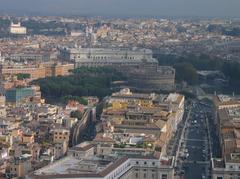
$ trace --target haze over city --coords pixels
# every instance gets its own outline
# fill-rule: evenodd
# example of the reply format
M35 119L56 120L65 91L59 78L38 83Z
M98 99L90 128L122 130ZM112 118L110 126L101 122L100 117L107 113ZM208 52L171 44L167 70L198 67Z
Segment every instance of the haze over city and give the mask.
M0 0L0 179L169 179L240 179L240 10L240 0Z
M110 17L113 16L125 17L136 16L144 17L145 16L152 16L189 17L219 17L223 18L232 17L240 17L240 13L239 9L240 5L240 0L38 0L0 0L0 7L1 13L25 14L58 15L83 15L106 16Z

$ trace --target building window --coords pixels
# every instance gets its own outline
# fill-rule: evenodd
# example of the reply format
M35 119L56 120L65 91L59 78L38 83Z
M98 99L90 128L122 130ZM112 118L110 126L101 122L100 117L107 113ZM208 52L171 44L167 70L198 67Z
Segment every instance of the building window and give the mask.
M222 176L218 176L217 179L223 179L223 177Z
M152 162L152 165L155 165L155 162Z
M136 162L137 166L139 163L137 160Z
M146 173L144 173L144 178L146 178Z
M146 163L148 162L144 162L144 165L148 164Z
M138 173L135 173L135 177L138 178Z
M167 179L167 174L162 174L162 179Z
M153 172L152 177L152 179L155 179L155 174Z

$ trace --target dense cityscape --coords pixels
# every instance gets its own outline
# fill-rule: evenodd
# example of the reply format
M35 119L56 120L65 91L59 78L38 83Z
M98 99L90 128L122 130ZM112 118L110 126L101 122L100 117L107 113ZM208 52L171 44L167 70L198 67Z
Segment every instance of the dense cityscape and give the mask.
M0 15L0 22L0 179L7 179L82 179L194 179L240 179L240 173L240 39L240 20L236 18L227 19L213 18L118 18L67 16L30 16Z

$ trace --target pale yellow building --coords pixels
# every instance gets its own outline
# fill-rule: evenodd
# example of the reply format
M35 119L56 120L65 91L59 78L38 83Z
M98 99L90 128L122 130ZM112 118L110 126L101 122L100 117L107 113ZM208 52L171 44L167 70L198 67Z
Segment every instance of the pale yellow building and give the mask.
M56 128L58 129L53 129L52 132L53 142L56 143L63 143L65 141L69 141L70 131L68 129L60 128Z
M31 169L31 165L30 158L31 156L27 154L25 154L20 157L16 158L13 159L15 160L11 162L10 167L10 173L14 176L19 177L17 178L24 177L25 177Z

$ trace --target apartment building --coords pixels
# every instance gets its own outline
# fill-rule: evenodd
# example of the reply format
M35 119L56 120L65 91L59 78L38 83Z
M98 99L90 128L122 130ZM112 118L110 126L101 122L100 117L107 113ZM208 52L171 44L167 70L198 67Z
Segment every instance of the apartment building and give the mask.
M29 74L30 76L30 80L34 80L35 79L48 77L55 76L63 76L68 75L70 74L70 70L74 69L74 64L69 64L51 63L39 63L41 64L25 65L1 65L0 68L1 75L10 75L25 74Z
M52 133L51 131L53 140L54 143L63 143L65 141L69 142L67 141L69 141L69 137L70 133L68 129L60 128L55 128L57 129L52 129Z
M22 178L20 177L25 177L27 173L31 170L31 165L30 158L31 156L27 154L25 154L21 156L17 158L16 158L11 162L10 167L10 171L13 177Z
M177 94L173 93L168 95L159 95L154 93L148 94L133 93L128 89L124 89L119 92L111 94L113 95L107 100L107 107L103 111L101 118L103 125L103 134L106 135L116 141L117 144L123 147L122 145L126 146L128 143L133 148L142 144L150 150L155 150L157 147L164 155L169 141L177 129L178 124L182 119L184 111L184 96ZM137 140L136 144L132 144L129 142L135 138Z
M234 99L228 100L231 98L227 98L228 104L225 99L223 106L220 104L217 111L217 124L218 132L220 140L222 154L222 158L213 158L212 161L212 178L215 179L239 179L240 177L240 112L239 101L236 99L232 100ZM226 97L223 98L226 99Z

